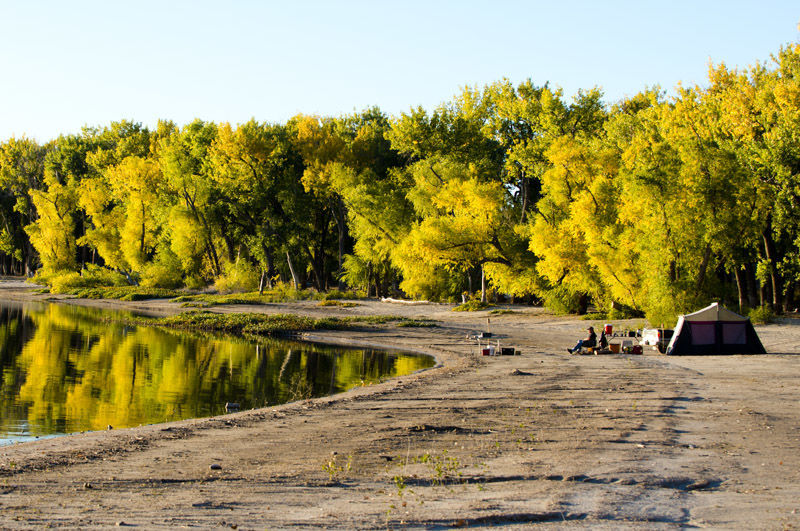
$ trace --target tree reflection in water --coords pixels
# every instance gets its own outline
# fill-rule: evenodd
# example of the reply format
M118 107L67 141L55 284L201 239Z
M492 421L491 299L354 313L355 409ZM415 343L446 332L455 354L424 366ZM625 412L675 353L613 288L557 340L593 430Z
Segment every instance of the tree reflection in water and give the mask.
M184 333L148 327L134 327L107 320L115 314L91 308L53 304L42 305L5 302L0 303L0 367L3 376L0 391L0 443L31 437L104 429L110 425L118 428L225 413L226 402L239 403L243 410L317 396L324 396L432 366L432 357L268 339L255 343L244 339Z

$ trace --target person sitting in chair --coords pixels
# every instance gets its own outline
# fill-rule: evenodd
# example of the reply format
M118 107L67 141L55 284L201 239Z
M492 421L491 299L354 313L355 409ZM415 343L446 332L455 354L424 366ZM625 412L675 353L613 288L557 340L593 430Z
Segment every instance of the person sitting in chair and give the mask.
M587 329L589 333L587 338L578 341L575 347L571 349L569 347L567 350L570 354L580 351L581 348L588 347L595 347L597 344L597 336L592 326Z

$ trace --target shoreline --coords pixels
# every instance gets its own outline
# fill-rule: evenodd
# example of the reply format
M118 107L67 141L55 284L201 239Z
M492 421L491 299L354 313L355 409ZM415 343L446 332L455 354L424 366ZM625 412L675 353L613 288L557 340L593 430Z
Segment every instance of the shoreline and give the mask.
M414 351L437 356L437 367L333 396L220 416L124 429L70 435L0 447L2 527L11 529L42 525L89 528L132 525L148 528L221 525L243 529L274 527L369 529L377 527L524 526L534 523L551 526L667 529L689 526L779 528L800 526L800 438L796 405L800 399L800 326L785 324L756 327L769 354L762 356L724 356L673 358L657 355L570 356L561 353L588 322L517 305L513 314L491 316L491 329L502 342L522 350L522 356L480 357L465 335L486 326L487 312L449 312L450 305L393 305L376 301L357 301L360 306L344 309L318 307L312 302L212 308L220 312L292 313L317 317L380 313L439 319L437 328L402 328L374 325L353 330L308 332L307 339ZM98 301L31 293L32 288L0 282L0 298L85 305L103 308L178 313L184 309L165 301Z

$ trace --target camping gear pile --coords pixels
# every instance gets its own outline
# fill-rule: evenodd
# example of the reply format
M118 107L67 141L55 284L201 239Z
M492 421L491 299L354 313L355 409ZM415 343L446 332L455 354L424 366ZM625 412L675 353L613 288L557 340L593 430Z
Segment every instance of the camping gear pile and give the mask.
M680 316L674 330L664 329L646 329L619 334L614 332L612 324L604 324L598 347L582 348L580 354L643 354L643 346L650 346L667 355L718 355L741 354L762 354L766 352L749 318L738 314L714 302L707 307L693 313Z

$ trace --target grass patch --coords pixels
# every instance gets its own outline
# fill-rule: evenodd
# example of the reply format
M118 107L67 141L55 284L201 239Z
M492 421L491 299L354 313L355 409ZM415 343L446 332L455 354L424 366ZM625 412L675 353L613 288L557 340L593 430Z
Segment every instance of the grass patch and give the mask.
M172 301L180 303L185 307L192 307L207 308L220 305L263 305L272 303L289 302L304 300L319 300L321 306L330 306L351 307L358 304L341 302L341 299L360 299L364 297L356 292L335 290L322 293L311 290L296 290L283 284L270 290L265 290L262 294L257 291L240 293L220 294L203 294L191 295L185 294L177 297Z
M118 286L116 287L97 287L75 288L63 291L62 293L74 295L80 298L93 299L113 299L129 301L136 301L161 298L173 298L179 295L180 291L160 288L150 288L138 286Z
M518 311L506 309L494 309L489 312L490 315L503 315L514 314L518 314L523 313Z
M204 294L190 295L186 294L175 297L172 302L181 303L185 307L199 307L204 308L222 305L262 305L274 302L280 302L289 300L288 294L283 291L280 295L271 292L267 292L260 294L256 291L254 292L228 294Z
M350 323L379 324L383 324L395 321L402 321L406 319L398 316L386 315L374 315L372 316L351 316L339 318L338 319L345 322Z
M479 311L494 307L494 304L482 302L477 300L471 300L463 304L457 306L452 309L452 311Z
M229 314L220 314L203 311L194 311L162 318L143 321L143 324L149 324L171 328L235 334L247 334L261 336L269 336L281 333L322 329L342 329L346 323L334 318L316 319L286 314L269 315L249 313Z
M288 314L272 314L246 313L222 314L199 310L161 318L134 318L129 321L135 324L196 331L258 336L269 336L313 330L338 330L351 328L360 324L381 324L405 320L399 316L353 316L341 318L329 317L318 319Z
M404 319L397 323L398 327L415 327L425 328L438 327L438 321L426 319Z
M594 313L589 313L585 314L580 317L581 320L607 320L608 318L607 314L602 312L596 312Z
M366 298L364 294L362 293L351 290L346 290L344 291L337 289L321 293L315 293L313 298L325 301L329 301L347 299L357 299L355 300Z
M323 307L330 307L349 308L353 307L360 306L358 303L352 302L344 302L339 300L333 299L325 300L320 301L317 305Z

